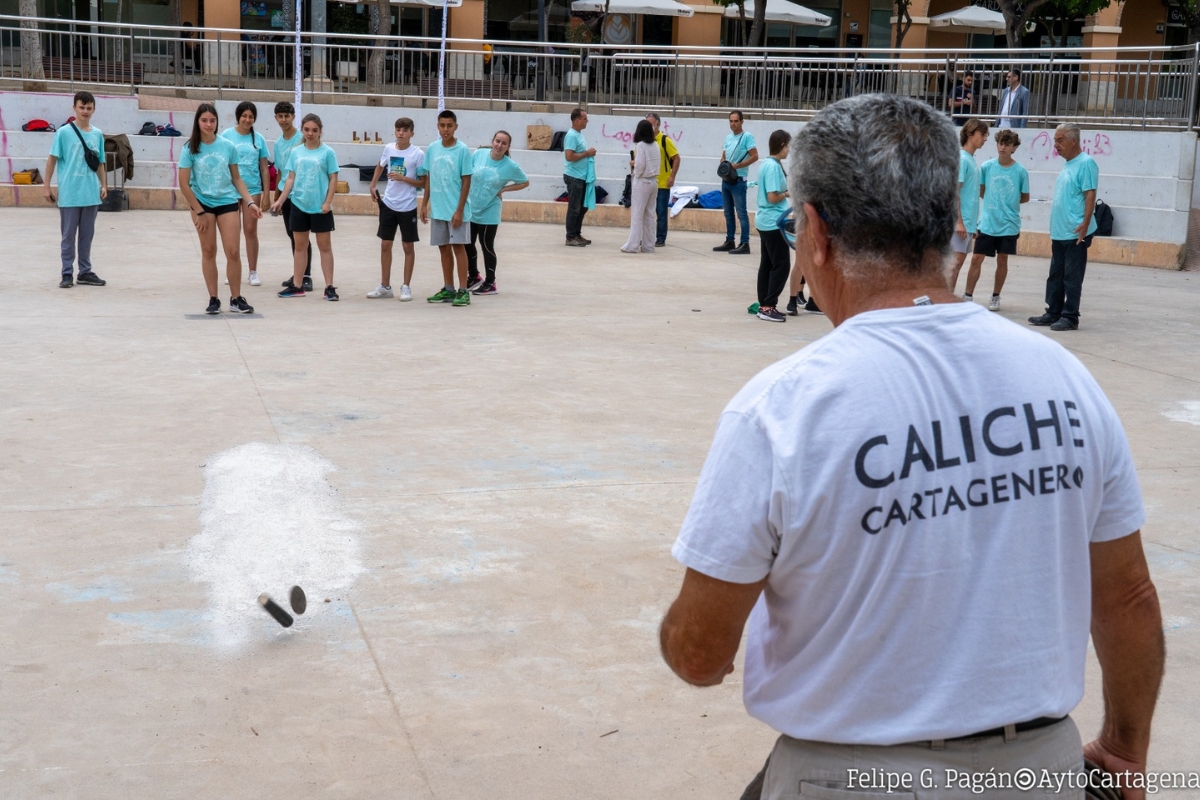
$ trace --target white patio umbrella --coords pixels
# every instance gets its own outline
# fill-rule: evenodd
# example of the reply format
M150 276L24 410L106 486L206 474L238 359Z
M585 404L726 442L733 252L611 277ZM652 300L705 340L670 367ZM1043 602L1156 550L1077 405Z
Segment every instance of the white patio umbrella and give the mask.
M824 27L829 26L832 22L831 18L789 0L766 0L766 10L765 19L770 22L784 22L803 25ZM754 15L755 0L745 0L744 4L745 16L746 20L752 20ZM728 18L739 18L739 8L735 5L730 5L725 8L724 16Z
M693 8L689 5L671 0L610 0L607 10L609 14L624 14L631 15L636 14L681 17L692 17L695 13ZM606 10L604 0L575 0L571 5L572 11L583 12L602 12Z
M995 34L1004 32L1006 28L1004 16L1000 13L977 6L970 6L930 18L929 27L933 29L942 29L946 32L953 33Z

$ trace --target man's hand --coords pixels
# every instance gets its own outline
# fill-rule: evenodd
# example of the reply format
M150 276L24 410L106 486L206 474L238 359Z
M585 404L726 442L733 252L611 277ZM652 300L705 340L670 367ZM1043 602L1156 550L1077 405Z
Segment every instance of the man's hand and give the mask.
M328 214L332 212L332 201L327 201L322 205L321 212L323 214Z
M457 210L452 216L450 223L451 228L457 229L462 225L463 221L464 212L460 210Z
M380 201L380 196L375 182L372 182L370 186L369 192L374 202L378 204Z
M56 203L56 199L54 193L50 184L46 183L44 187L43 194L46 200L51 203Z
M1085 745L1083 749L1085 758L1091 761L1113 775L1121 775L1122 785L1121 790L1123 800L1145 800L1145 790L1128 787L1131 778L1121 773L1144 773L1146 766L1144 761L1140 762L1134 761L1113 752L1102 737Z
M962 237L966 239L967 233L964 222L961 219L956 222L955 233Z
M1082 241L1086 238L1088 225L1087 220L1075 228L1074 230L1077 239L1077 243Z
M592 147L585 151L585 156L590 157L594 157L597 153L596 148Z
M672 188L675 183L675 178L673 175L668 177L667 184L667 188Z
M101 200L105 200L108 194L106 186L101 185L100 190L100 196Z
M427 202L422 202L419 208L419 219L422 224L427 224L429 221L429 207Z

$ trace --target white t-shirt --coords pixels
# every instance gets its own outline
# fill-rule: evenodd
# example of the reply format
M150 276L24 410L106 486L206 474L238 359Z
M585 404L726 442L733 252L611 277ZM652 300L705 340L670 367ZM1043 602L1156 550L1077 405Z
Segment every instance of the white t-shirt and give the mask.
M999 117L996 128L1011 128L1012 121L1007 118L1015 95L1014 91L1009 91L1005 94L1002 106L999 113Z
M417 206L417 188L403 181L393 180L389 175L394 172L412 178L417 178L417 170L424 161L424 153L420 148L412 145L407 149L402 151L393 144L389 144L384 147L379 163L386 171L379 179L387 181L386 189L382 196L383 202L394 211L403 212L415 210Z
M865 312L751 380L725 409L673 555L685 565L711 577L739 584L769 580L749 620L743 696L748 712L780 732L805 740L881 745L960 736L1012 723L1069 713L1082 698L1090 616L1089 543L1125 537L1142 527L1144 513L1136 474L1121 422L1100 388L1078 360L1058 344L971 304L949 304Z

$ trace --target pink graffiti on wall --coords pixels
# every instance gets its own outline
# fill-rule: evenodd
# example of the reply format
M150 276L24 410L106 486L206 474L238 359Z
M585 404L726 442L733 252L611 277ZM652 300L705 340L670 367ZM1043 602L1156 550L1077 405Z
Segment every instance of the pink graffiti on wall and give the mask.
M608 138L620 142L624 147L628 147L632 144L633 136L633 130L620 130L608 133L606 124L602 124L601 135L604 138ZM669 122L664 121L661 127L661 131L669 136L676 144L682 140L684 133L681 129L677 130L672 130ZM636 121L632 124L636 127Z
M1081 149L1094 158L1102 158L1114 155L1114 144L1107 134L1099 132L1092 134L1086 134L1081 137ZM1038 133L1031 142L1032 157L1034 161L1048 161L1054 158L1060 158L1053 146L1053 132L1043 130Z

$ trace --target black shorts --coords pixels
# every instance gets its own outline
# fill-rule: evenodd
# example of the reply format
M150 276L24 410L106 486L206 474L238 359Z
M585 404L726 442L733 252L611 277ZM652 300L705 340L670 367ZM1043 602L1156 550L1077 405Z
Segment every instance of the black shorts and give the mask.
M207 213L217 217L230 213L236 213L240 211L240 201L213 207L207 206L201 203L202 209Z
M1010 255L1017 255L1017 241L1020 235L1002 236L993 236L979 232L975 238L973 253L993 258L998 253Z
M324 214L309 214L292 205L290 224L293 232L329 233L335 229L334 218L332 211Z
M394 241L398 228L400 233L402 243L414 243L419 241L417 221L417 210L413 209L409 211L395 211L380 200L379 205L379 221L377 235L381 240Z

